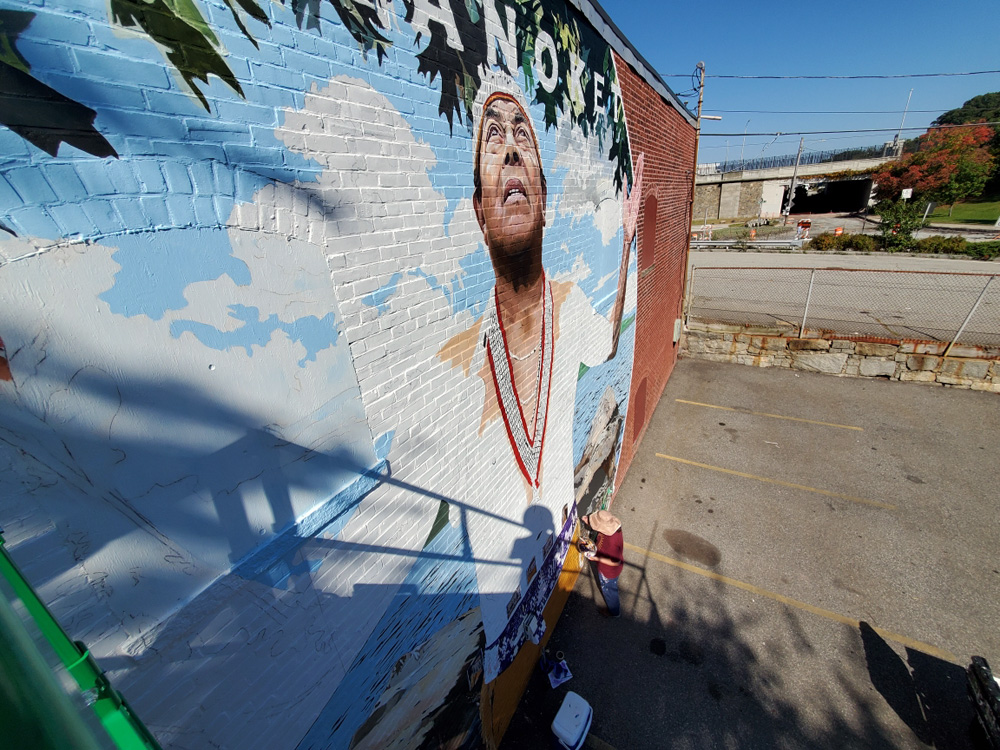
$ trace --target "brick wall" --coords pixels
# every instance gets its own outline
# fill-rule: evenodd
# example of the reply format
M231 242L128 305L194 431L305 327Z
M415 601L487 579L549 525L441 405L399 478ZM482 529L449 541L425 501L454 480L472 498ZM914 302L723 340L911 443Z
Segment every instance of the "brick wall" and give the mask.
M657 198L654 256L651 263L639 273L636 351L633 367L631 393L632 403L627 417L618 471L618 484L626 474L637 444L666 384L677 358L677 345L673 341L673 321L681 317L689 232L691 228L691 176L695 159L693 134L682 116L662 100L651 100L642 80L631 67L619 62L631 144L635 153L644 152L646 160L646 190ZM644 213L640 218L640 248L651 230Z
M619 461L619 482L676 357L671 321L679 317L695 132L673 97L590 5L545 0L540 16L522 2L375 4L264 5L197 0L179 17L138 2L112 19L105 5L73 0L55 6L38 1L0 12L0 27L15 54L0 95L20 105L0 117L0 295L7 303L0 327L0 521L13 554L71 636L84 641L162 744L279 749L497 744L537 658L538 621L554 627L574 576L564 565L590 481ZM638 237L628 240L630 201L638 208ZM645 161L644 189L635 191L639 154Z

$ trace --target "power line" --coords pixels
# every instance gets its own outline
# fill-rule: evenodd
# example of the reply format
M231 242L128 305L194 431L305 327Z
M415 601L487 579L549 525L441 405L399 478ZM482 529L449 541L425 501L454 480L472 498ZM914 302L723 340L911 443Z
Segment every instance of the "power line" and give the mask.
M858 137L854 135L842 135L816 139L811 139L806 143L819 143L842 140L857 140ZM718 145L700 145L700 151L727 149L725 144ZM768 145L774 141L760 142L752 142L748 141L746 145L749 150L752 147ZM782 137L787 136L791 137L797 135L793 133L782 133ZM885 145L881 142L874 144L869 144L870 147ZM821 151L824 149L812 149L806 146L806 150L817 151ZM860 145L856 148L866 148L866 145ZM773 137L774 134L767 134L768 137ZM735 148L731 144L728 148ZM893 128L893 132L899 129Z
M745 75L734 75L706 74L705 78L757 80L873 80L919 78L969 76L987 75L1000 73L1000 69L981 71L942 73L928 73L881 75ZM660 74L664 77L686 77L691 74Z
M814 143L829 142L840 140L856 140L857 136L842 136L806 141ZM719 150L723 150L727 148L723 143L722 145L700 145L700 151ZM760 146L768 146L771 142L748 142L746 147L748 151L753 147ZM877 143L860 144L856 147L860 149L877 146L881 147L885 144L881 141ZM806 150L820 152L827 150L841 150L845 147L840 147L828 149L813 149L806 146ZM779 146L789 145L794 142L786 141L779 142ZM735 148L731 143L729 149ZM794 134L787 134L791 136Z
M748 133L701 133L701 137L732 137L755 136L796 136L830 134L896 132L901 130L910 131L924 131L928 128L920 127L912 127L900 128L895 127L891 128L811 131L793 131ZM1000 126L1000 122L982 122L948 126L936 129L973 127L984 126Z
M854 115L859 114L902 114L904 110L866 110L850 111L838 110L832 111L771 110L754 110L705 108L704 112L736 113L759 114L850 114ZM943 109L927 110L919 110L909 109L908 113L920 113L924 114L937 113L942 113L948 110Z

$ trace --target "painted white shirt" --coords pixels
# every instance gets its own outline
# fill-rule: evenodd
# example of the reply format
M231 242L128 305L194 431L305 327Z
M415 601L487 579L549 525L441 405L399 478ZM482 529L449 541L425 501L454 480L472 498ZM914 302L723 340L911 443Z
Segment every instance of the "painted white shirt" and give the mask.
M549 535L559 535L567 515L572 517L574 500L573 427L577 383L581 362L589 367L605 362L612 346L610 321L595 312L588 299L575 283L571 285L565 299L554 310L558 334L554 347L551 389L541 466L540 487L533 501L518 465L502 418L492 418L479 434L466 434L471 441L473 458L463 467L462 500L472 507L465 520L476 569L487 648L485 679L493 679L492 669L503 669L495 658L491 658L490 647L501 635L509 620L508 609L515 590L523 596L529 587L528 573L534 560L534 569L541 573ZM480 373L489 370L484 339L485 319L479 321L479 337L467 378L474 382L476 397L461 405L476 433L481 422L486 391ZM519 618L527 614L511 609L511 615Z

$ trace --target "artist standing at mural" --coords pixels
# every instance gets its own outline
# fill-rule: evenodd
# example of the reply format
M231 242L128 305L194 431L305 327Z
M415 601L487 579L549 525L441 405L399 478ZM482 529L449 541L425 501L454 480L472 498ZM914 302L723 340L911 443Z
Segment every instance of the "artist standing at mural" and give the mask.
M488 512L470 515L467 526L476 566L487 646L485 663L488 680L508 665L522 641L522 622L530 613L540 613L560 573L568 533L574 521L572 425L579 365L595 366L615 356L621 328L630 252L641 202L642 156L637 159L633 190L622 197L623 243L616 295L609 319L599 314L575 282L551 280L543 266L543 241L548 194L541 154L529 111L520 88L505 74L486 75L474 108L474 209L496 280L484 314L472 328L448 342L440 355L481 378L483 391L477 452L485 459L474 466L469 487L479 489L470 500ZM517 540L512 551L509 539L526 529L531 536ZM561 550L553 550L554 534L559 538ZM529 506L549 513L527 512ZM519 565L502 562L517 557Z
M618 586L618 579L623 569L623 560L624 544L620 520L608 511L600 510L587 516L583 516L581 520L598 534L596 543L581 543L581 550L587 559L596 563L598 582L610 616L619 617L621 613Z

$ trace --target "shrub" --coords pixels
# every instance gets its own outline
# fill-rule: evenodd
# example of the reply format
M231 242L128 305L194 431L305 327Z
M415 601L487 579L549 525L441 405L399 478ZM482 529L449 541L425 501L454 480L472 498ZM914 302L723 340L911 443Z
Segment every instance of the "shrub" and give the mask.
M882 200L874 206L881 220L880 229L883 247L889 251L906 250L914 244L913 232L922 227L925 223L922 219L921 208L917 202Z
M962 236L953 236L949 237L941 236L932 236L921 239L914 244L913 251L920 253L961 254L966 253L966 248L967 242Z
M841 237L837 237L830 233L822 233L811 239L806 248L817 251L832 251L841 249L840 244Z
M911 240L907 246L897 240L887 248L891 251L907 251L917 253L940 254L963 254L980 259L988 259L1000 257L1000 240L977 242L970 242L959 236L932 236L918 240ZM806 249L818 252L849 251L863 252L873 252L879 248L879 241L874 237L862 234L845 234L838 236L831 233L822 233L813 238L805 245Z
M873 237L861 234L845 234L838 236L831 233L823 233L818 235L808 243L807 248L814 251L841 251L852 250L860 252L873 252L876 248L876 242Z
M860 234L850 234L841 236L843 246L848 249L864 253L876 251L877 244L875 238L868 235Z
M992 240L994 241L971 242L967 242L965 248L965 253L975 258L987 260L1000 256L1000 240Z

